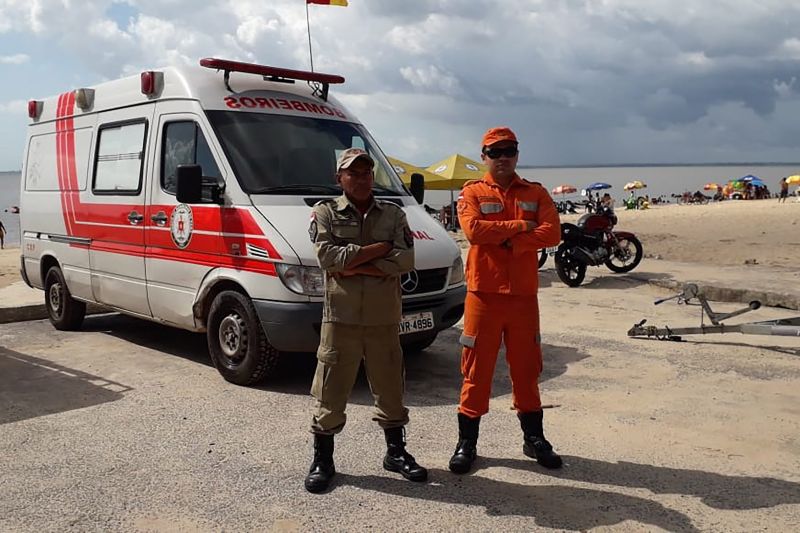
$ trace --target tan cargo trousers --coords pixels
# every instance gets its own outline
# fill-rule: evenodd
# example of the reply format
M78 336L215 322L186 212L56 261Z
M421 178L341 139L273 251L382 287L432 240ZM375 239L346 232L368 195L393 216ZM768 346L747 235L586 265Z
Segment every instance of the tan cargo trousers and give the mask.
M362 326L328 322L323 322L321 328L321 342L317 353L318 363L310 392L317 401L317 408L312 420L311 431L318 434L336 434L342 430L346 422L345 409L362 361L374 400L375 412L373 419L384 429L405 426L408 422L408 411L403 404L405 371L397 324L382 326Z

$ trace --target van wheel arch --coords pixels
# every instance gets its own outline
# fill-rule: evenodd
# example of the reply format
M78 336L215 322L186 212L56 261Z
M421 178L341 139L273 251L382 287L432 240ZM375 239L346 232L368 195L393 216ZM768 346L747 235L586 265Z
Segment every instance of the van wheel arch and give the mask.
M203 300L202 314L206 332L209 354L215 367L226 380L232 383L245 386L255 384L266 378L274 369L281 354L269 342L253 303L246 291L236 282L229 280L222 280L209 289Z
M43 288L45 283L47 272L53 267L60 267L58 260L52 255L43 255L40 261L40 280Z
M224 291L233 291L241 293L245 297L250 298L246 290L238 282L228 279L221 279L213 283L211 287L207 288L198 300L197 304L195 304L195 315L200 321L203 327L207 328L207 322L212 303L218 294Z

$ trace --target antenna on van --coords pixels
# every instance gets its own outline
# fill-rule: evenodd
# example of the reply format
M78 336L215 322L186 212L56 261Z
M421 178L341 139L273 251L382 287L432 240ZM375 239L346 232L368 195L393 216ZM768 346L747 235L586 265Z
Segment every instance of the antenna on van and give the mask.
M232 93L236 92L230 86L230 72L238 72L259 75L266 81L292 83L296 80L307 81L313 90L313 94L320 97L323 101L327 101L330 84L342 84L345 80L343 76L322 73L296 70L214 58L205 58L200 60L200 65L204 67L223 71L225 87Z

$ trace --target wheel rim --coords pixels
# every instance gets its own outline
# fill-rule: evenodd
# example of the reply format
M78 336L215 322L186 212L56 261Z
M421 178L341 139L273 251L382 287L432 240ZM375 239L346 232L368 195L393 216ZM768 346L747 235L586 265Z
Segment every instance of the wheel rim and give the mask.
M616 265L622 267L626 266L635 256L635 247L632 241L626 240L620 240L614 250L610 258L611 262Z
M241 316L236 313L231 313L223 318L218 329L219 344L223 355L225 366L232 368L238 366L242 361L247 348L247 328L245 323Z
M57 282L50 285L48 293L49 304L51 309L55 315L60 316L61 312L61 308L63 299L61 284Z
M563 258L564 271L571 280L577 279L579 275L579 262L575 260L570 256L565 254Z

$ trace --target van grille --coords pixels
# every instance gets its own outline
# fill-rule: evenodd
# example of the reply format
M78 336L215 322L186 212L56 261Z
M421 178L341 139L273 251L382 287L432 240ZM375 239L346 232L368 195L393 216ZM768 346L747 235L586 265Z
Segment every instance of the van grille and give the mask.
M446 286L448 276L449 268L440 268L436 269L416 270L403 274L400 279L402 292L403 296L431 293L442 291Z

